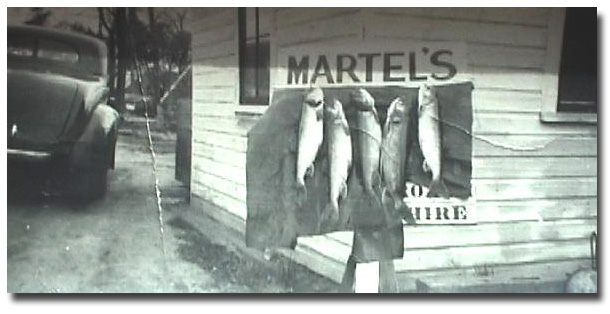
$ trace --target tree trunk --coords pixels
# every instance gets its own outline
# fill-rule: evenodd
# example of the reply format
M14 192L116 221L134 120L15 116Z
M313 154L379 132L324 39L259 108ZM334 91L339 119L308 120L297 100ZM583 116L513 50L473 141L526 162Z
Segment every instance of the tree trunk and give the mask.
M152 57L153 69L151 77L152 101L152 107L149 113L153 116L157 117L157 108L159 104L160 97L160 77L159 54L157 40L156 36L157 30L154 8L149 7L148 10L149 23L151 40L152 44L152 52L151 50Z
M129 53L129 49L127 39L128 32L126 22L126 8L116 8L115 15L116 26L115 31L117 43L118 59L117 83L116 92L116 109L121 113L125 113L125 84Z

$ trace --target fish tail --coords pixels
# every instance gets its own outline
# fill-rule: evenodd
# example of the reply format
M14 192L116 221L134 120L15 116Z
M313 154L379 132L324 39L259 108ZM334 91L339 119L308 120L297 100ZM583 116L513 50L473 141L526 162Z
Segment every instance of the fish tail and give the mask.
M430 184L429 187L428 197L435 196L439 196L445 198L449 198L449 191L447 187L442 180L441 178L433 180Z
M400 201L396 207L398 211L401 215L400 216L410 225L415 225L417 224L415 219L411 211L407 205L404 202Z
M323 226L324 224L326 230L333 230L338 226L340 218L339 215L338 200L330 200L330 201L325 208L322 214L322 221L324 221Z

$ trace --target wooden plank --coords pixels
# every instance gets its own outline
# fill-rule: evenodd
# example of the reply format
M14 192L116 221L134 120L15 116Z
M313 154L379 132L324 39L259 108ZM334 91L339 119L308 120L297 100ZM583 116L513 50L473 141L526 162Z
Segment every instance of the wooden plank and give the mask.
M198 46L192 45L192 58L194 63L198 63L212 59L223 58L229 56L235 56L237 53L236 49L236 45L234 41L226 41L210 45Z
M520 244L504 245L478 246L412 250L405 253L403 259L395 261L396 272L439 269L461 268L485 264L511 264L570 259L583 259L590 256L589 241L588 237L584 239L569 241L537 242Z
M339 262L345 263L347 260L351 251L351 245L347 245L341 242L333 240L324 235L319 235L315 236L299 237L297 240L297 244L296 249L302 248L307 249L327 257L328 259Z
M243 186L245 187L246 183L246 172L241 168L235 167L223 162L216 161L211 159L194 154L192 161L193 166L193 170L197 170L204 169L205 172L213 175L227 180Z
M527 199L561 198L576 197L597 196L597 177L591 178L589 177L576 179L572 178L556 178L534 179L473 179L472 183L476 200L504 200Z
M191 21L188 25L188 29L191 33L195 34L207 30L222 27L228 25L232 25L236 24L237 8L199 8L200 10L203 9L204 11L195 12ZM193 10L194 8L189 9Z
M416 272L402 272L397 274L398 282L415 280L419 281L419 292L438 293L494 293L557 292L564 292L565 283L569 276L580 269L589 268L591 263L587 258L571 260L509 265L486 265L454 270L447 270L428 272L424 271Z
M472 162L473 169L472 172L472 178L539 178L562 177L593 177L597 176L597 157L493 157L475 158Z
M468 64L476 66L483 66L507 68L520 69L544 69L546 53L544 49L520 48L481 44L470 44L468 47Z
M201 116L214 117L235 118L235 111L238 106L237 104L229 103L225 103L205 102L205 99L194 99L193 104L192 114L193 118L193 127L198 123L195 119L195 115Z
M546 156L550 157L555 156L597 156L597 136L592 136L564 135L560 136L554 135L486 135L473 138L473 153L474 157L493 156Z
M204 87L225 87L236 86L238 83L238 70L233 68L226 69L219 69L209 70L205 72L193 72L193 89Z
M196 163L193 163L193 182L201 186L198 188L205 187L211 189L215 191L220 192L228 196L237 201L246 201L246 190L245 186L222 178L212 174L207 173L206 171L202 169L197 167Z
M477 219L480 223L491 222L530 221L539 221L569 219L593 218L597 217L597 197L587 197L585 198L569 198L555 199L533 200L484 201L477 201Z
M541 111L542 95L537 92L533 93L520 91L505 91L478 89L474 89L472 95L472 102L473 108L476 113L485 112L528 112L537 114Z
M319 21L315 21L305 24L301 24L294 27L278 29L276 35L277 47L284 47L301 43L309 43L320 42L326 39L345 37L355 38L359 36L360 30L357 14L352 13L348 15L342 15L335 18Z
M278 29L280 29L301 24L306 24L314 22L319 22L324 20L337 18L346 15L353 15L358 13L360 9L358 8L323 8L301 7L299 8L290 8L283 10L276 11L276 22Z
M245 153L221 147L198 143L193 144L193 156L199 157L203 157L219 162L223 162L227 164L242 170L245 174L246 157Z
M539 27L503 24L484 23L468 21L446 20L427 18L375 14L367 26L366 37L389 38L409 38L427 40L466 41L470 43L503 44L501 45L546 48L546 30Z
M199 114L198 112L194 112L193 129L210 131L219 133L235 135L245 137L248 131L253 127L257 120L256 118L245 117L241 118L228 118L210 117L204 114Z
M193 68L193 73L204 72L208 71L213 70L219 71L223 69L229 69L233 68L234 69L238 67L238 59L237 55L227 55L223 57L219 57L211 59L203 60L193 60L192 64Z
M213 147L221 147L245 153L247 148L247 139L244 137L227 134L217 133L213 131L203 130L195 128L195 124L193 124L193 143L202 143L215 146Z
M210 102L216 105L232 104L237 102L236 95L236 85L230 86L203 86L205 87L195 86L193 88L193 100L201 102Z
M211 202L231 213L246 220L247 211L245 199L243 200L234 197L229 191L225 192L222 188L203 183L198 180L193 180L193 194ZM203 180L208 180L204 178Z
M211 29L197 32L193 33L191 41L193 47L200 47L223 42L228 41L234 41L235 32L235 25L226 25Z
M562 134L585 135L597 135L597 125L563 124L547 124L542 122L538 114L532 113L504 113L482 112L473 116L473 129L475 133L480 135L501 134L509 135L524 134Z
M221 58L205 61L198 62L193 64L192 72L192 76L195 77L204 76L210 74L214 74L224 72L238 72L237 65L238 61L236 56L227 56Z
M463 7L445 8L441 7L429 8L415 7L417 8L409 8L404 7L400 8L378 8L370 9L379 14L401 15L421 17L429 17L466 20L485 22L514 24L519 25L530 25L543 27L547 25L548 8L471 8Z
M545 74L539 70L515 69L511 69L495 67L477 66L469 66L467 75L471 78L472 82L476 89L486 89L505 90L518 91L539 92L542 87L542 79Z
M227 204L221 205L214 203L207 199L205 199L198 194L194 194L191 200L191 207L199 209L206 215L211 217L221 224L238 232L242 237L245 233L245 219L242 215L238 215L226 210L225 208L236 208L240 205L236 204L227 207Z
M523 8L513 7L509 8L495 7L480 8L480 13L481 19L496 22L502 22L526 25L534 25L547 27L548 17L551 8Z
M293 250L281 250L280 253L284 256L298 263L323 276L332 280L337 283L341 282L344 269L345 269L345 262L343 262L327 259L325 256L314 250L302 246L296 248Z
M588 238L593 231L597 231L597 219L576 219L574 220L552 221L531 221L496 224L489 223L476 225L446 226L434 226L430 225L414 226L404 226L404 237L405 255L415 249L424 249L486 245L501 245L539 241L570 240ZM352 232L335 232L327 235L329 241L336 241L351 248L352 242Z
M397 272L461 268L470 267L479 265L528 263L549 260L583 259L590 256L589 247L589 237L585 239L579 239L568 241L555 241L524 243L504 245L493 245L471 246L425 249L414 249L407 251L402 259L393 261ZM346 260L350 253L351 247L343 243L319 237L299 238L298 248L303 247L321 254L330 260L340 262Z

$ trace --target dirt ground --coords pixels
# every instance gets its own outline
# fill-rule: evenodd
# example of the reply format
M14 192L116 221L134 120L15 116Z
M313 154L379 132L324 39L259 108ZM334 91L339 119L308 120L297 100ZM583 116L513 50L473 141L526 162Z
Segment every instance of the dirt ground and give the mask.
M188 219L193 210L185 201L184 187L174 180L174 134L154 133L159 179L163 197L162 211L158 210L154 189L155 176L142 123L128 123L123 126L117 149L116 169L109 172L109 188L104 198L90 203L74 202L47 167L30 168L9 167L7 217L8 221L7 288L9 293L27 293L50 292L62 293L95 292L225 293L260 292L335 292L339 288L336 284L282 257L275 257L268 261L260 261L219 243L202 232L202 226Z

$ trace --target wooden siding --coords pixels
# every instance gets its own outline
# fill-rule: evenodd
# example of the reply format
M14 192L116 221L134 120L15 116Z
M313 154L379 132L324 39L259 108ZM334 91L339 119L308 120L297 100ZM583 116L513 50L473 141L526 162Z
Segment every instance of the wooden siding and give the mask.
M237 107L239 81L237 45L237 10L233 8L192 8L189 12L187 28L192 34L193 84L193 110L192 171L191 192L193 196L200 197L229 212L231 216L244 220L246 216L245 164L246 133L251 124L240 125L235 118L235 111Z
M428 41L462 41L467 43L468 77L474 82L473 103L473 192L476 199L478 226L421 226L405 229L405 258L395 263L408 291L417 281L438 292L448 287L519 278L517 268L549 274L553 268L562 274L547 277L559 278L583 265L589 255L588 235L597 229L597 125L542 124L539 116L550 73L546 73L548 58L549 19L553 9L543 8L398 8L364 9L345 8L323 9L283 8L274 10L271 43L272 66L276 64L277 50L323 43L328 44L355 41L413 39ZM192 193L227 211L233 218L224 221L230 223L235 217L246 219L245 157L247 132L256 120L239 116L236 26L236 9L197 9L191 17L193 36L193 166ZM285 254L333 280L339 280L351 244L351 232L300 238L297 250ZM495 270L494 279L477 273L482 268Z

